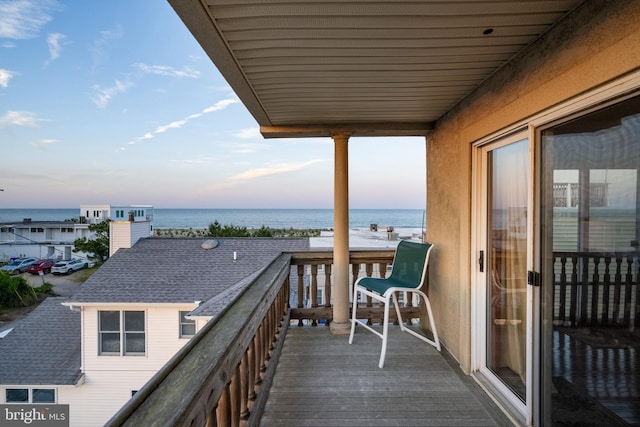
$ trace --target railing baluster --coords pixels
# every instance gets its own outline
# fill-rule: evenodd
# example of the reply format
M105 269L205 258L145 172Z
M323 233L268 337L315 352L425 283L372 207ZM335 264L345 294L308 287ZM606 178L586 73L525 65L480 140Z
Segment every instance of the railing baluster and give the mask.
M576 255L572 255L571 258L572 265L571 282L570 310L570 322L572 326L577 325L577 317L578 293L578 265L579 259Z
M324 292L325 297L325 301L324 308L331 308L332 294L331 278L332 270L332 264L324 264L325 277ZM331 318L327 317L325 320L325 326L329 327Z
M589 296L589 278L588 274L589 270L589 260L588 256L580 256L581 279L580 288L580 303L581 309L579 314L579 318L578 325L587 325L587 311Z
M633 270L634 258L627 255L626 260L624 291L624 312L623 316L624 320L624 325L630 328L631 322L631 299L633 284Z
M612 323L616 325L620 324L620 308L622 289L623 287L621 270L622 270L621 266L623 258L619 256L615 258L615 270L613 286L614 300L612 310Z
M594 268L592 278L591 306L590 315L590 324L594 325L598 325L598 305L599 301L600 281L599 267L600 261L601 256L596 256L593 258L594 264Z
M566 267L567 257L563 255L559 257L560 261L561 268L560 275L560 283L559 302L559 310L557 320L560 320L564 325L566 318L566 292L567 286ZM555 307L555 300L554 305ZM555 256L554 259L555 262Z
M249 407L249 376L250 374L248 358L248 348L242 357L241 362L239 367L240 383L240 413L239 415L241 420L247 420L250 414Z
M635 283L634 281L635 289L635 306L634 321L634 325L635 329L640 328L640 259L636 258L635 261L636 268L635 269Z
M299 309L304 307L304 275L305 265L302 264L297 266L297 274L298 278L297 289L298 289L297 294L298 304L297 306ZM299 319L298 326L303 326L303 319Z
M317 280L318 270L318 266L314 264L315 265L311 265L311 281L310 300L311 302L310 307L315 308L318 306L317 301L317 286L318 282ZM317 326L317 321L314 317L312 320L312 326Z
M230 383L227 383L224 388L218 404L217 411L217 425L221 427L227 427L231 425L231 410L230 387Z
M235 426L239 426L240 422L241 405L242 405L241 401L240 370L240 365L238 364L235 369L233 377L232 377L229 389L230 397L230 409L231 407L230 417L231 425L235 427Z
M371 277L373 276L374 264L372 263L367 263L365 267L366 273L366 277ZM372 299L369 295L366 298L366 306L368 307L372 307ZM370 316L367 320L367 324L369 325L373 325L373 320Z
M610 269L611 257L604 257L605 268L602 286L602 297L601 324L605 326L609 324L609 313L610 309L609 305L610 295L610 285L611 281L610 274Z

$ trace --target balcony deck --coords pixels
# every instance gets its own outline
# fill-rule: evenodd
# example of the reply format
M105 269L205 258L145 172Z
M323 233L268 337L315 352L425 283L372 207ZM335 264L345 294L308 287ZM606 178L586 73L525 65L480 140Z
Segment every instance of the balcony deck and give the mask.
M472 379L462 373L454 359L444 350L440 353L430 346L401 331L398 326L391 327L385 366L382 370L377 367L381 340L361 327L357 332L352 345L348 345L348 335L334 336L325 326L309 327L291 326L287 332L260 426L455 426L513 426L510 422Z

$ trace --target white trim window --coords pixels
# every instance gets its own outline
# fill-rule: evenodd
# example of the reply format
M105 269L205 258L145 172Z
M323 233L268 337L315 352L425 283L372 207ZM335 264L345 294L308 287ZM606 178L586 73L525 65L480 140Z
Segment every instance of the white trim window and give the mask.
M123 356L136 355L145 355L146 350L145 317L145 311L126 311L106 310L98 312L99 320L98 324L99 346L99 355L106 355Z
M179 314L180 318L179 323L180 338L189 338L195 335L196 331L196 321L193 319L189 319L186 317L191 311L180 311Z
M5 391L5 398L6 403L55 403L56 397L56 393L55 389L35 388L31 389L25 388L7 388Z

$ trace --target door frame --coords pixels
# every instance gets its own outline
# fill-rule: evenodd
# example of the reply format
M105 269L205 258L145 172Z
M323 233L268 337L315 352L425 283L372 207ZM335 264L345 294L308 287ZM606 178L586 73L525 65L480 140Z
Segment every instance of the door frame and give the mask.
M480 250L486 250L486 198L487 178L485 174L485 156L489 147L498 148L502 141L516 141L508 139L514 135L528 138L530 150L529 156L530 160L529 202L527 222L528 249L527 260L527 270L540 272L540 199L540 131L553 124L604 106L637 95L640 90L640 71L636 71L611 82L557 104L536 114L521 120L472 144L471 197L471 252L470 256L471 286L470 323L471 335L471 375L518 425L540 425L542 405L541 400L542 367L540 313L540 289L533 286L528 286L527 297L527 336L532 338L527 340L526 403L521 402L507 387L501 387L485 372L486 362L486 274L479 271L478 262Z
M527 286L526 303L526 354L525 358L526 368L525 380L526 394L524 402L514 393L492 372L487 367L487 288L488 242L487 235L489 179L488 154L492 151L526 139L529 149L529 178L527 201L527 270L531 270L533 256L531 252L533 209L532 196L533 181L532 136L530 127L521 126L477 143L473 147L472 171L474 182L472 201L473 210L472 215L472 257L471 320L471 364L472 374L499 402L518 423L529 425L533 409L526 403L532 401L533 391L530 385L533 377L532 360L533 331L532 326L532 303L533 299L531 286ZM484 251L485 269L481 272L479 266L480 251Z

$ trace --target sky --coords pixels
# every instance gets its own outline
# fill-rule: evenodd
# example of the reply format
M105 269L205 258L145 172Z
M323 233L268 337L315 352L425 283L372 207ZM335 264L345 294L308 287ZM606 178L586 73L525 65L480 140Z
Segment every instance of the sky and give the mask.
M167 2L163 0L59 0L0 0L0 190L0 208L75 208L82 204L145 204L160 208L333 208L333 143L330 138L298 139L263 139L257 124ZM425 209L425 139L417 138L351 138L349 142L349 200L351 208L398 208Z

